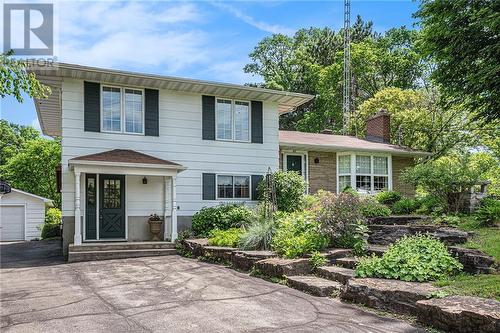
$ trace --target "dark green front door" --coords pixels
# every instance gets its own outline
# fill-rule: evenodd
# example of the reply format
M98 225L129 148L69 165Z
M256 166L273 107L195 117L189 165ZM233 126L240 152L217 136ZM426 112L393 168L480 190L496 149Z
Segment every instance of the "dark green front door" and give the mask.
M99 219L99 239L121 239L125 238L125 177L122 175L99 175L99 196L100 200Z
M295 171L299 173L301 175L303 175L302 164L302 155L286 155L287 157L287 162L286 160L287 166L287 171Z

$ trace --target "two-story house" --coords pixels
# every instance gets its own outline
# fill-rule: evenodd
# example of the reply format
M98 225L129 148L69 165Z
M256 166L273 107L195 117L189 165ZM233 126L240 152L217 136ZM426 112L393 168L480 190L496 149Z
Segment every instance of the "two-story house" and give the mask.
M63 241L65 253L71 243L149 240L151 236L147 222L149 214L157 214L165 219L163 239L175 240L179 231L189 226L193 215L204 206L216 205L222 202L241 202L250 203L256 199L256 186L268 169L277 170L279 165L279 115L290 111L314 97L309 95L244 86L73 65L59 63L54 68L32 70L43 84L50 86L52 91L48 99L34 100L43 134L62 139L61 175L62 183Z

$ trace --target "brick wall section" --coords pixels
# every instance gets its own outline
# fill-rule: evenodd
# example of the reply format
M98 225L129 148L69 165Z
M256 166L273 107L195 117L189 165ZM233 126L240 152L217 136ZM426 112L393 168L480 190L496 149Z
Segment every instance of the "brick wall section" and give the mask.
M386 112L382 112L375 115L371 118L367 120L366 125L366 140L388 143L390 142L390 117Z
M410 157L404 157L392 156L393 182L393 190L400 192L406 196L413 197L415 194L415 188L412 186L402 181L400 178L402 171L406 168L414 165L414 159Z
M336 154L333 152L319 152L309 151L308 154L309 182L309 193L312 194L316 192L320 189L327 190L336 193ZM314 162L317 157L319 160L319 164Z

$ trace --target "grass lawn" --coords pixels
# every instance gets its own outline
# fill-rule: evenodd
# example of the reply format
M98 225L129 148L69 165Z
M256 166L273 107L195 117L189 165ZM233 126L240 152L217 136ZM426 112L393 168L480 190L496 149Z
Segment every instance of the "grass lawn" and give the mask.
M459 275L435 282L434 285L439 287L443 287L446 293L452 295L477 296L487 298L492 298L500 301L500 274L476 275L464 275Z
M471 231L475 233L475 236L471 238L468 242L464 244L465 247L480 250L494 257L498 261L500 261L500 228L494 227L483 227L472 217L463 217L460 224L457 227L465 231Z

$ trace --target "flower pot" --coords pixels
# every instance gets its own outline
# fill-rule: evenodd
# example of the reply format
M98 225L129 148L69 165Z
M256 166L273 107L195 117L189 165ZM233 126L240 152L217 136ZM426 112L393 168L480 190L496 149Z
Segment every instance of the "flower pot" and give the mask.
M149 220L148 223L150 227L150 231L153 236L152 235L152 240L155 241L161 241L160 234L162 230L162 225L163 221L161 220Z

